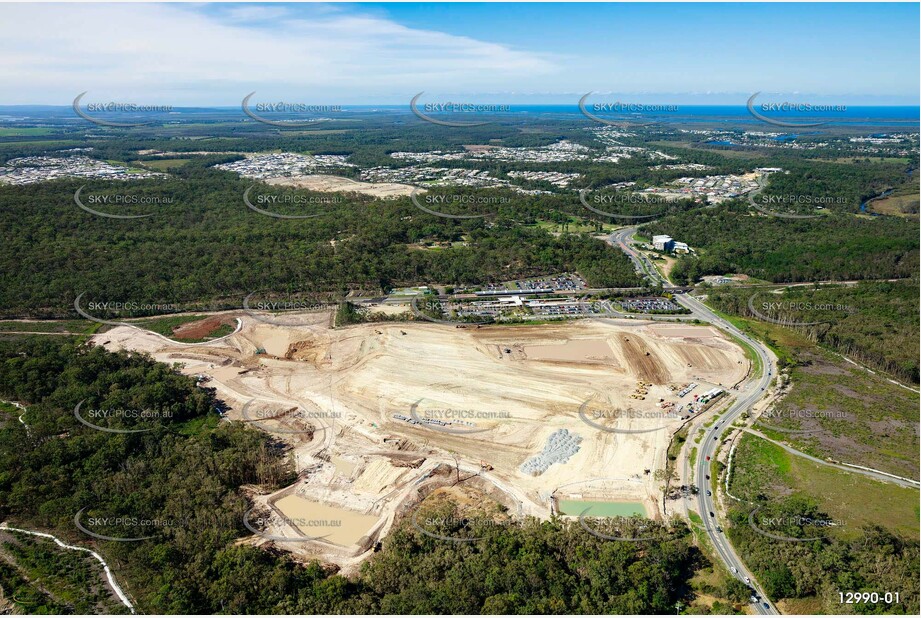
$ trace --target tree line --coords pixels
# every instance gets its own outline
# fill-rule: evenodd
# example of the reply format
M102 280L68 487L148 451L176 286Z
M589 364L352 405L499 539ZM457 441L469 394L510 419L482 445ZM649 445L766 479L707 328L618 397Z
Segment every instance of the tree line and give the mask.
M356 576L346 577L316 562L302 564L279 552L236 542L248 534L241 521L250 504L240 486L272 490L295 480L283 450L265 435L239 423L215 423L211 395L188 378L146 356L24 336L0 342L0 396L28 404L23 426L12 413L0 417L0 518L28 527L46 530L74 543L97 548L112 565L120 581L143 613L302 613L668 613L679 601L686 606L694 599L690 581L696 570L707 565L685 527L650 523L646 532L663 538L657 543L610 542L587 533L575 522L529 520L506 526L489 526L477 543L450 543L433 539L403 520ZM73 516L83 507L96 516L148 517L171 523L148 531L153 538L138 543L92 540L76 530ZM91 429L75 420L73 407L84 398L91 406L152 407L173 410L173 417L152 425L147 420L111 419L112 427L151 428L147 433L115 434ZM114 526L113 537L133 532Z

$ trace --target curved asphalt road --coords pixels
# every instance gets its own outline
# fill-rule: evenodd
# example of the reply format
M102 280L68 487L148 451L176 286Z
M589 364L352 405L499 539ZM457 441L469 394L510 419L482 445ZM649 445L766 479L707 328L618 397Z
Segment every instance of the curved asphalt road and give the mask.
M705 524L704 528L715 550L730 571L756 591L759 601L751 606L757 614L780 614L775 606L768 600L750 572L739 557L714 517L709 515L716 512L714 498L706 494L709 484L706 477L710 472L710 459L714 458L723 433L742 413L747 411L763 396L776 374L776 356L760 342L746 335L726 320L717 315L696 298L688 294L677 294L673 297L681 304L691 310L693 315L718 327L748 344L758 356L762 369L761 375L739 390L734 403L707 428L699 446L694 477L700 489L698 496L698 511ZM618 230L611 234L609 242L624 251L633 262L639 272L654 284L658 283L667 289L675 286L661 276L649 260L630 245L636 227L629 227Z
M775 614L779 613L766 597L735 551L726 535L716 527L717 520L709 514L717 512L713 496L707 496L706 490L710 485L705 477L710 473L710 464L722 440L722 434L741 414L751 409L754 404L763 397L776 372L776 357L758 341L749 337L712 312L697 299L687 295L680 295L679 301L704 319L737 337L752 347L760 360L762 370L760 376L740 389L733 404L707 428L699 446L694 477L701 490L697 497L699 514L708 524L705 529L711 542L725 564L742 579L757 591L760 601L755 606L759 614Z

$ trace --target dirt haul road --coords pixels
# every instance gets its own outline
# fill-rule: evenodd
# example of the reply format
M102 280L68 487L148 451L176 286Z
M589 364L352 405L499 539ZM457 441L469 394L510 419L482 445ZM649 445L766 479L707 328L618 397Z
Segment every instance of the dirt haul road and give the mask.
M149 352L159 361L185 363L185 373L207 375L221 398L233 407L228 418L241 420L243 405L251 400L248 417L294 446L299 470L310 470L298 492L305 497L384 517L398 506L386 500L417 480L420 461L452 462L455 455L466 468L478 469L482 461L494 469L483 475L515 499L521 513L548 517L551 495L642 502L650 515L658 517L661 492L650 471L662 468L670 433L682 422L674 410L715 385L731 385L743 377L748 367L741 349L708 326L591 319L551 325L466 328L424 323L370 324L331 329L329 313L284 315L285 326L265 323L244 314L242 331L211 346L172 344L134 329L117 327L94 339L112 350L122 348ZM550 435L563 428L581 438L578 450L564 463L554 463L537 475L521 472L521 465L542 452ZM701 386L679 400L675 390L692 381ZM659 407L660 400L676 403L671 410ZM297 419L287 415L299 407Z

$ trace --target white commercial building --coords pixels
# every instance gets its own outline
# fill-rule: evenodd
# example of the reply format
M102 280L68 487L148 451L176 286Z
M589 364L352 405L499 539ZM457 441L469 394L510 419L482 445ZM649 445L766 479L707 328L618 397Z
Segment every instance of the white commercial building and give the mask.
M663 251L667 251L671 250L672 243L674 242L670 236L666 235L654 235L653 238L653 247L657 250Z

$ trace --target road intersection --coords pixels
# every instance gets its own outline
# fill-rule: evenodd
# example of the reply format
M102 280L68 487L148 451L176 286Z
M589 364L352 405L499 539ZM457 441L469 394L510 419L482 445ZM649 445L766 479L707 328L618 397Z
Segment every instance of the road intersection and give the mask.
M697 495L698 511L704 522L703 528L716 552L727 568L754 591L752 606L756 613L767 615L779 613L740 558L717 520L714 496L708 494L710 475L710 463L714 460L724 432L744 413L750 410L754 404L766 395L777 371L777 357L762 343L747 335L711 310L698 299L689 294L675 294L674 298L683 306L690 310L693 317L710 323L750 346L759 359L760 373L740 386L734 402L716 418L706 430L699 447L694 474L700 489ZM636 227L627 227L618 230L611 234L608 242L624 251L634 264L638 272L653 285L661 285L664 291L677 287L662 276L648 258L632 246ZM685 459L686 468L690 463Z

